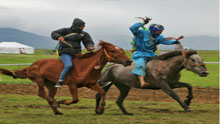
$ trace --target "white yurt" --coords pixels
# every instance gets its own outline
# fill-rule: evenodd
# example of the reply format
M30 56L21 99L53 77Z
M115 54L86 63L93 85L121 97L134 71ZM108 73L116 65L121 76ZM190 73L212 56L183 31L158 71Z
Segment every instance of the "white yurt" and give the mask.
M34 54L34 48L20 43L14 42L0 42L0 53L16 54Z

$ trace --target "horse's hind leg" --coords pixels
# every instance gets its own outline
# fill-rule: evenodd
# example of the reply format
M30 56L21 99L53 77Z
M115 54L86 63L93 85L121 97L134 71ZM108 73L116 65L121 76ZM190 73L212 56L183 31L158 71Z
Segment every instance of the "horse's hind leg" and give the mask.
M71 85L67 85L69 86L69 90L72 96L72 100L62 100L57 103L61 104L69 105L75 103L76 103L80 100L78 100L77 87L77 86L73 84Z
M99 95L100 93L101 99L101 106L100 107L96 109L96 113L99 114L103 114L104 110L105 102L105 92L98 84L97 82L96 84L88 86L90 87L90 88L96 91L98 91Z
M116 87L120 90L120 94L116 102L119 107L123 113L123 114L128 115L134 115L132 113L128 113L126 109L124 108L123 103L124 100L127 96L130 90L130 87L124 85L119 83L115 83Z
M191 101L193 98L192 85L191 85L187 83L182 82L178 82L174 84L173 83L172 88L179 88L186 87L188 90L188 94L187 99L183 102L188 106L189 106L191 102Z
M95 111L97 111L99 107L101 98L101 95L102 94L98 93L96 95L96 107ZM109 85L102 87L102 88L105 92L106 94L110 88L113 84L114 83L110 83Z
M53 103L54 101L54 99L46 95L44 88L44 83L45 79L44 79L40 76L35 76L34 78L30 78L33 82L37 83L38 87L38 96L43 98L47 100L49 104L50 103Z
M49 102L48 100L48 102L53 111L55 115L61 115L62 113L57 110L57 107L59 107L59 104L58 103L54 98L55 94L56 96L57 89L53 86L55 86L55 83L49 81L45 81L45 85L47 88L49 92L48 96L49 94L49 97L53 98L54 100L52 101L54 102Z

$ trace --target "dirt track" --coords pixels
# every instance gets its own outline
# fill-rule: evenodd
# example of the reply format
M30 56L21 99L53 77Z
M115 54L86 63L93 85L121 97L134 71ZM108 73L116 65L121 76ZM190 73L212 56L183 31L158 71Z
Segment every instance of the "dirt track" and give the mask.
M135 89L131 89L130 93L126 99L129 100L139 100L148 101L167 102L176 102L172 98L162 91L160 90L147 90ZM192 102L199 103L211 103L218 104L219 102L219 89L215 88L208 88L194 87L193 89L193 93L194 97L192 101ZM16 85L15 84L9 85L5 85L1 84L0 87L0 94L12 94L31 95L37 95L37 86L35 85L20 85L22 84ZM79 88L78 91L79 97L84 98L95 98L95 96L96 92L90 89L86 88ZM119 94L119 92L117 88L113 86L109 91L107 94L107 99L116 100ZM188 90L184 88L179 88L181 89L176 89L174 90L180 97L183 101L186 98ZM61 96L70 96L69 90L68 90L67 86L64 86L64 87L58 90L56 97Z

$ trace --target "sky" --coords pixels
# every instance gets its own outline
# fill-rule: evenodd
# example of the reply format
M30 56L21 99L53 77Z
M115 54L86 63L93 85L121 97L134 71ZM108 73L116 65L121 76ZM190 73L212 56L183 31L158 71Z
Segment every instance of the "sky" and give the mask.
M86 22L86 26L84 30L90 33L91 36L95 36L97 39L105 35L114 36L121 35L132 36L129 27L137 22L142 22L134 17L152 16L152 21L149 23L155 23L162 24L165 28L163 35L177 37L181 35L188 36L200 35L219 36L219 0L0 0L0 28L15 28L33 33L50 37L51 31L66 27L70 27L74 18L80 18Z

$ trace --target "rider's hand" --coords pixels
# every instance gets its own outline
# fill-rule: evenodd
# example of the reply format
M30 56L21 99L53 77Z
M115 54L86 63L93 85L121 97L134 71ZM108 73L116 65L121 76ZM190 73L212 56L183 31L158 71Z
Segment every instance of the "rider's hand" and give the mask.
M146 17L144 19L143 17L144 24L148 24L151 19L152 18Z
M62 37L58 37L59 42L60 41L64 41L64 37L60 36Z
M90 51L94 50L94 47L93 46L89 46L88 45L87 50Z
M180 41L177 40L173 43L176 44L181 44Z

